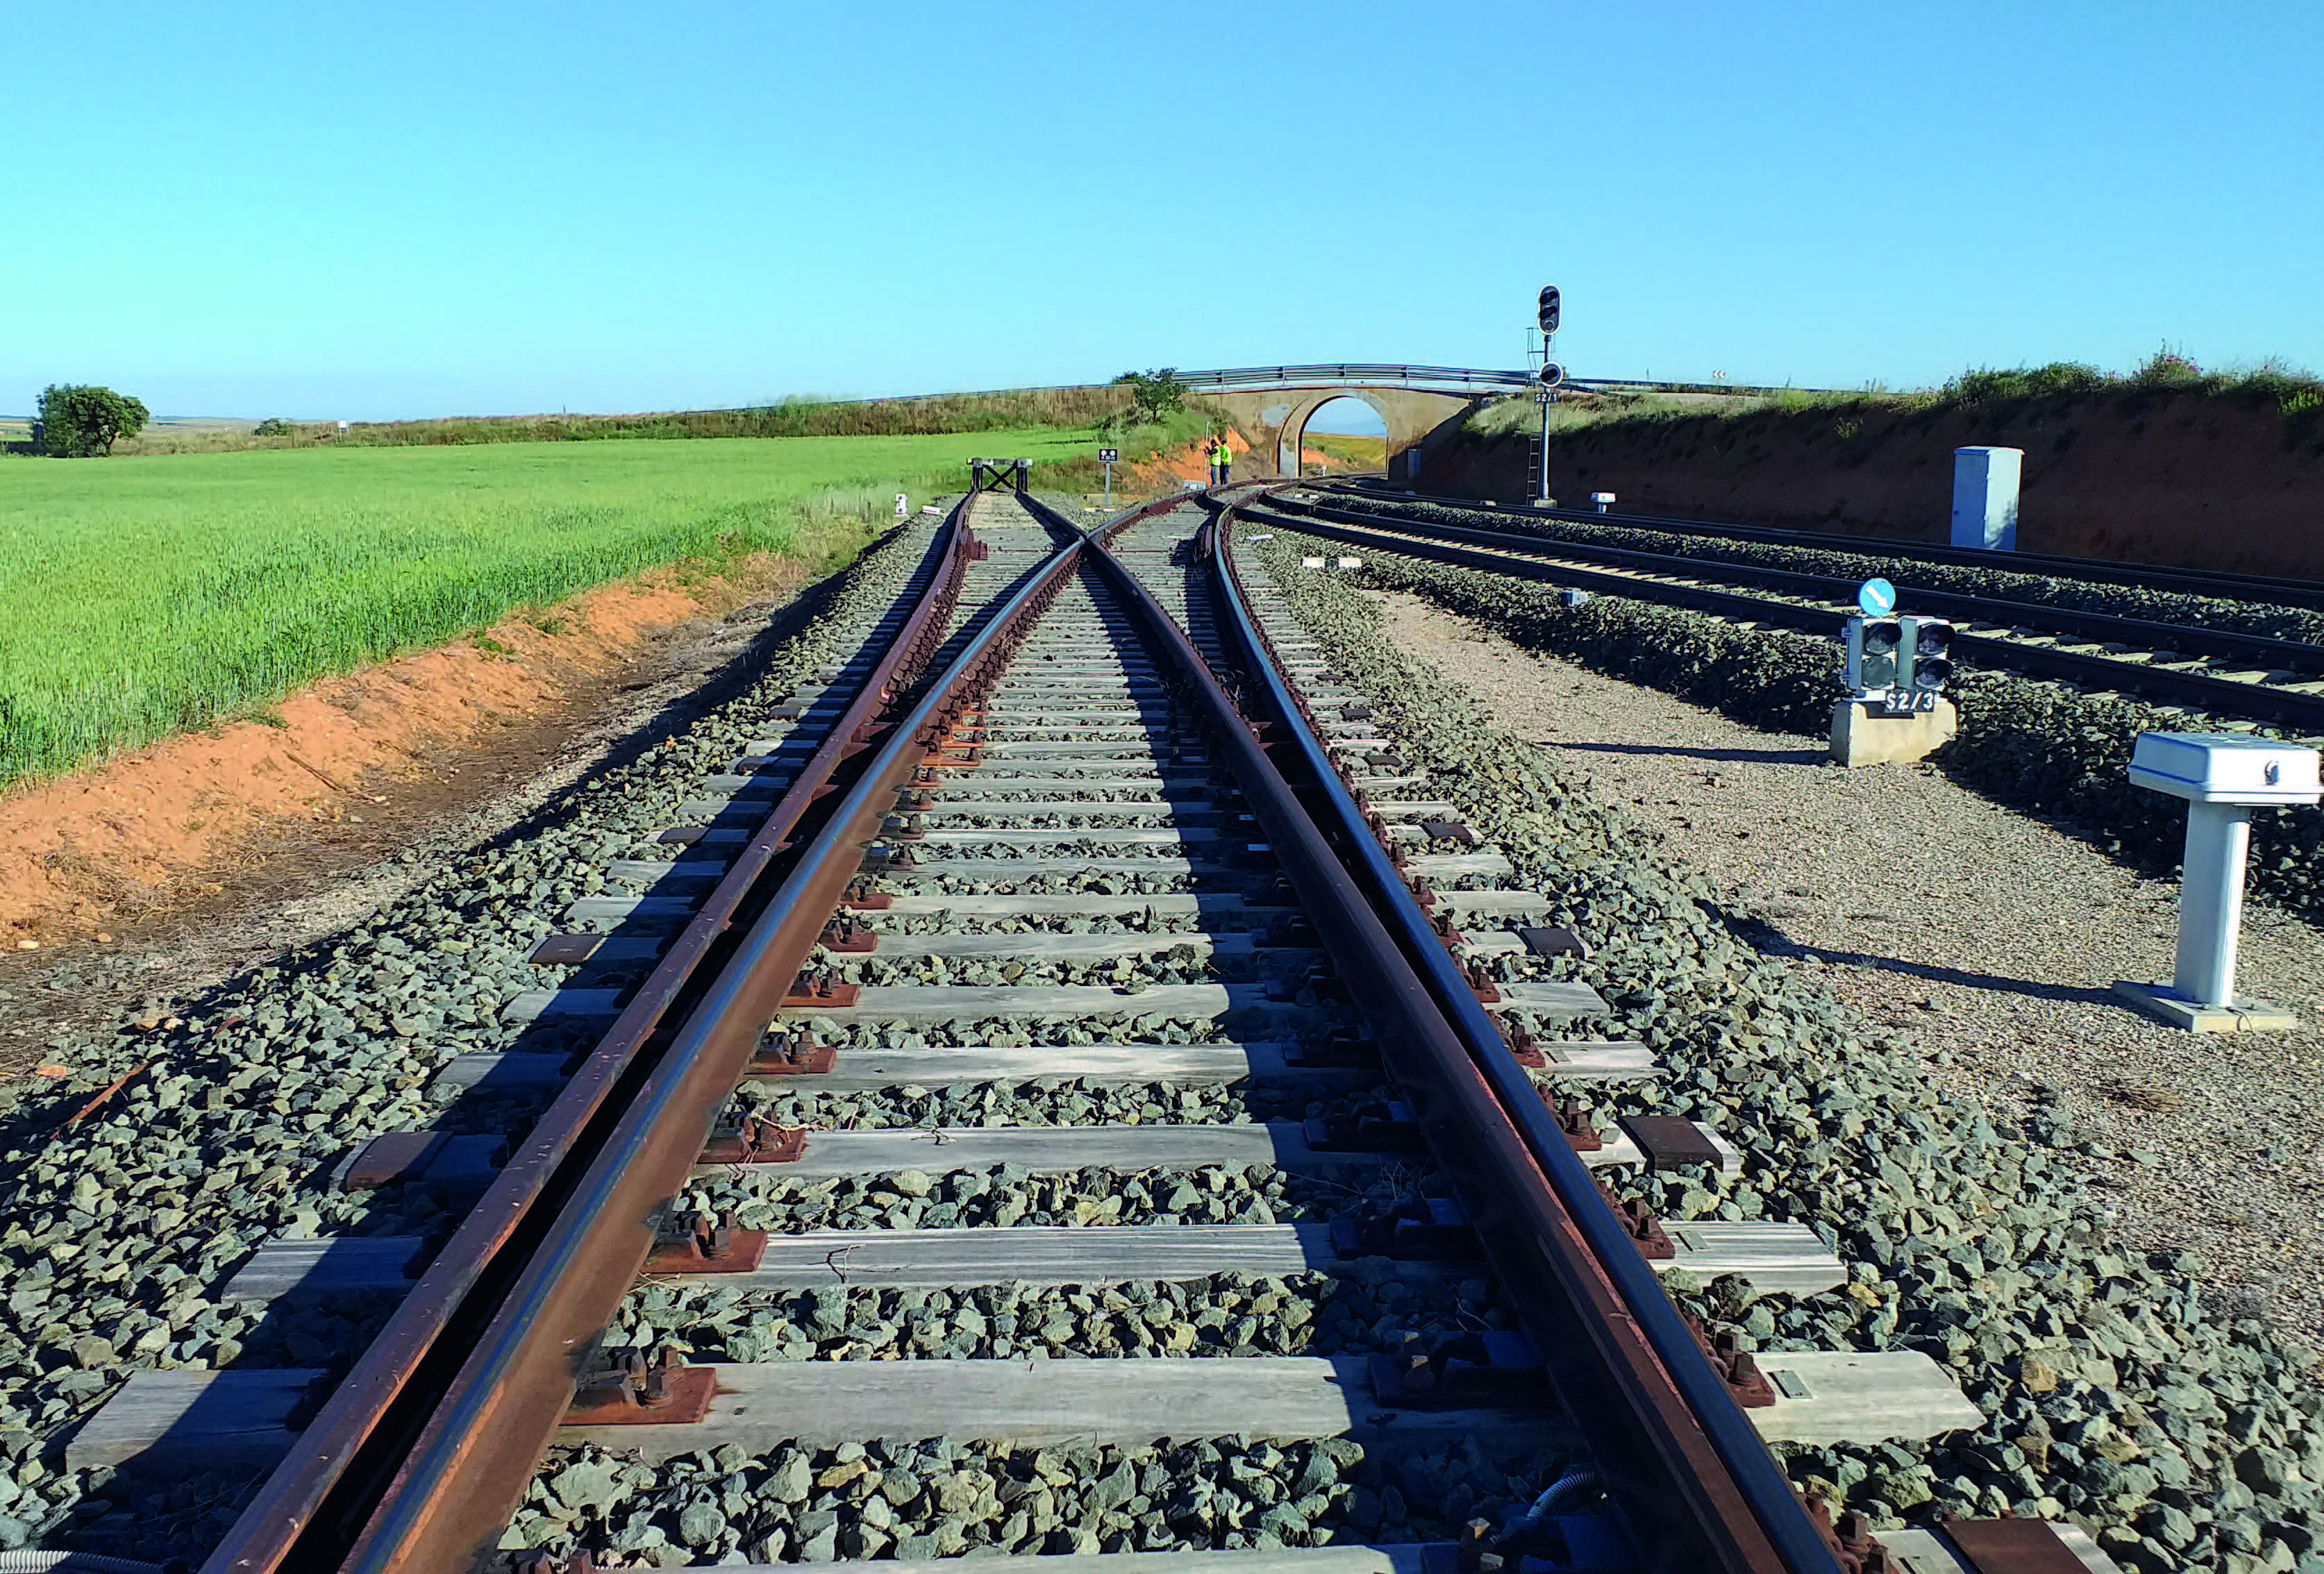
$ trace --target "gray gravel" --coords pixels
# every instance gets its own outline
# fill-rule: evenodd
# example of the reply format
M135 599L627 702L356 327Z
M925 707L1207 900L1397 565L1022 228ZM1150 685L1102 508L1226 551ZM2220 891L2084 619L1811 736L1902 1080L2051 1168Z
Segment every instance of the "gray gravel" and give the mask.
M1914 1048L1931 1084L1977 1100L1994 1122L2033 1132L2115 1212L2117 1238L2144 1250L2192 1249L2204 1262L2207 1301L2216 1312L2255 1311L2310 1348L2324 1345L2324 1158L2297 1134L2324 1129L2324 1091L2309 1072L2324 1044L2324 934L2266 903L2247 911L2239 977L2246 991L2295 1008L2307 1026L2296 1033L2194 1036L2156 1025L2107 994L2113 980L2168 977L2176 927L2176 883L2148 879L2080 839L1984 799L1931 766L1849 771L1829 764L1822 738L1761 732L1664 695L1526 651L1408 595L1388 594L1388 631L1400 648L1456 678L1560 768L1576 772L1669 856L1713 879L1724 911L1757 924L1757 943Z
M1509 1324L1483 1278L1399 1281L1385 1259L1373 1259L1361 1280L1312 1273L1280 1277L1227 1272L1194 1280L1060 1287L1005 1284L970 1289L905 1290L834 1285L794 1293L746 1293L714 1286L648 1285L632 1292L617 1317L614 1342L642 1347L669 1342L692 1358L729 1361L1157 1357L1326 1356L1389 1350L1408 1332L1450 1335Z
M607 1546L651 1568L732 1560L825 1562L843 1558L920 1559L987 1552L1075 1553L1320 1546L1343 1541L1393 1543L1446 1539L1468 1517L1499 1517L1526 1505L1570 1462L1551 1454L1495 1454L1473 1439L1458 1448L1375 1453L1347 1439L1278 1444L1229 1436L1160 1448L1053 1448L1036 1450L938 1439L753 1455L734 1445L650 1469L589 1449L554 1460L503 1542L568 1554L585 1546Z
M1758 951L1759 926L1730 917L1711 879L1677 864L1589 791L1578 771L1556 769L1455 685L1406 658L1383 636L1379 604L1343 582L1297 570L1299 541L1283 533L1259 550L1340 667L1388 710L1402 750L1451 789L1472 825L1510 851L1523 876L1559 899L1554 918L1598 946L1591 960L1554 965L1596 987L1619 1011L1615 1026L1649 1045L1674 1068L1664 1084L1627 1084L1605 1096L1611 1106L1713 1119L1746 1154L1743 1175L1722 1192L1709 1174L1639 1183L1666 1218L1720 1213L1809 1222L1852 1266L1848 1293L1796 1303L1723 1284L1674 1291L1690 1310L1738 1325L1748 1343L1923 1350L1943 1364L1989 1419L1979 1431L1914 1446L1784 1448L1795 1481L1887 1523L2002 1508L2083 1523L2123 1566L2138 1570L2324 1569L2318 1482L2324 1481L2324 1392L2264 1322L2207 1313L2191 1256L2123 1249L2104 1206L2061 1154L1926 1080L1909 1045L1834 997L1820 980Z

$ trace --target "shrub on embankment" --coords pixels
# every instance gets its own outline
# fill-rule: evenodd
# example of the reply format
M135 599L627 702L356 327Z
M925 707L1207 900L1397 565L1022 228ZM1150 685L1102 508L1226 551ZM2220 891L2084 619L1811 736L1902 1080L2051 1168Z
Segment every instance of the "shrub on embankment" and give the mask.
M1788 631L1748 630L1702 613L1600 594L1568 609L1550 587L1482 572L1372 553L1355 583L1416 594L1452 612L1482 621L1519 645L1667 693L1766 730L1823 735L1841 689L1837 643ZM1964 671L1950 686L1960 714L1960 733L1932 758L1948 774L1994 800L2050 819L2135 867L2163 873L2177 869L2182 849L2185 811L2177 801L2129 785L2126 770L2134 741L2142 732L2235 729L2279 737L2280 732L2122 698L2087 695L2061 685L1996 672ZM2314 919L2324 916L2324 808L2255 812L2249 877L2252 888Z

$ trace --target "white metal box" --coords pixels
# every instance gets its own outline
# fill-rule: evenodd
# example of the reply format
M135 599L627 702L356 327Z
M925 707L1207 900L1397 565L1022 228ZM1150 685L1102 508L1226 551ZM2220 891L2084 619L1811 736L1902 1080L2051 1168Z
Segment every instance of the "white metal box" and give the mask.
M2313 804L2324 797L2324 781L2320 781L2319 750L2239 734L2144 733L2136 739L2128 777L2133 784L2194 802L2255 805Z
M1953 547L2008 551L2015 550L2023 450L2008 447L1974 446L1957 448L1950 538Z

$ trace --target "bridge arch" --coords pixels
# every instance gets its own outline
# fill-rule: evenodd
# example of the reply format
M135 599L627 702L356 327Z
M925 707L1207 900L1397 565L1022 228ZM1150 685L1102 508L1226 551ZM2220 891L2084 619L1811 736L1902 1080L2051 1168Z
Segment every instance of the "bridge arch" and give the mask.
M1387 453L1391 456L1399 451L1397 430L1386 402L1374 392L1360 387L1309 391L1297 401L1284 424L1277 457L1277 474L1295 477L1301 473L1300 460L1310 422L1325 408L1344 400L1364 405L1379 417L1388 434Z
M1240 369L1179 374L1194 406L1238 431L1250 450L1250 474L1296 476L1299 442L1314 413L1336 398L1356 398L1378 412L1386 429L1386 469L1390 481L1416 481L1425 452L1446 441L1489 397L1529 384L1526 374L1425 367L1335 365Z

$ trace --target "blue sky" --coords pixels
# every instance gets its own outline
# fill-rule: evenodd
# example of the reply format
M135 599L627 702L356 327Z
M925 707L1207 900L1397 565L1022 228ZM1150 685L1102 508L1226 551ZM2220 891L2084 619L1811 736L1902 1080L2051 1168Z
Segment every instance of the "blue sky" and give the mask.
M1516 365L1541 282L1565 292L1559 357L1577 374L1915 386L1973 365L2077 359L2123 368L2168 341L2207 365L2277 356L2324 369L2324 4L1435 4L1080 5L481 3L155 5L132 0L93 23L69 6L20 6L1 31L0 411L25 411L48 381L109 382L166 413L344 418L720 406L788 393L852 395L1093 381L1129 368L1358 359Z

